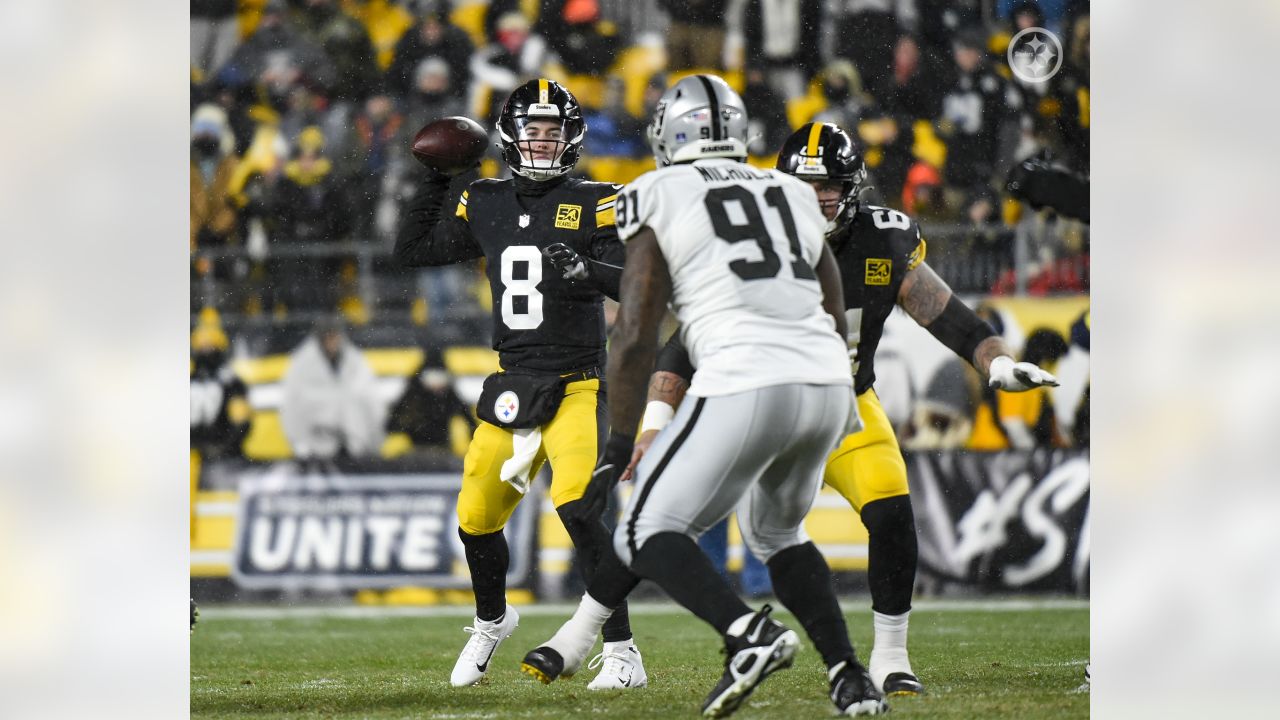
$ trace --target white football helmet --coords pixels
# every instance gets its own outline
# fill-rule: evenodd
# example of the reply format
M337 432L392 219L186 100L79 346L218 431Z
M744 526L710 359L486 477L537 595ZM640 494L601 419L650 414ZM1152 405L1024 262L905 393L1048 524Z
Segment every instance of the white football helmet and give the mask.
M747 156L748 117L743 100L723 79L713 75L692 75L681 80L667 90L659 100L646 133L658 167L705 158L724 157L745 160Z

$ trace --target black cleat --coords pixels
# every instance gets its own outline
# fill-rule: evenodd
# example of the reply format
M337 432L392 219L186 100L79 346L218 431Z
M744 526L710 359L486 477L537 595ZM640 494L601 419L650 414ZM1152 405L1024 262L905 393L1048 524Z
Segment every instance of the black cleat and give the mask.
M790 667L799 645L799 639L795 632L767 616L773 608L766 604L750 621L742 636L725 635L725 651L726 657L724 674L704 703L702 710L704 716L716 718L726 717L736 711L762 681L773 672Z
M535 678L544 684L549 684L562 675L564 664L563 659L559 652L547 646L541 646L527 653L521 664L521 671Z
M925 694L924 686L917 677L910 673L904 672L895 672L890 674L884 679L883 692L885 697L904 696L920 696Z
M867 671L856 659L851 658L832 669L829 673L830 692L829 696L839 712L846 716L878 715L889 712L889 708L876 688Z

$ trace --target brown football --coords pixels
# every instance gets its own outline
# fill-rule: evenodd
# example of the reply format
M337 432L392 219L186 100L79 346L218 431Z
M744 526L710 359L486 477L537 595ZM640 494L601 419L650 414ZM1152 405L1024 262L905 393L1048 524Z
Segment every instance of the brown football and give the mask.
M445 173L452 174L463 171L477 164L485 153L489 140L488 135L480 124L466 117L452 116L433 121L418 131L413 140L412 151L415 158L425 166Z

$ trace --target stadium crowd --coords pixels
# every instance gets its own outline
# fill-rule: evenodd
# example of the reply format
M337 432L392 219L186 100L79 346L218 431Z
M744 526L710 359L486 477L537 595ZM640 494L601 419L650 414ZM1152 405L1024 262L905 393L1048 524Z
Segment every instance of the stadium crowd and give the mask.
M873 188L864 199L902 210L919 219L930 239L929 262L960 292L988 294L1088 292L1087 225L1031 212L1007 194L1005 177L1022 159L1044 155L1086 176L1089 162L1089 3L1076 0L699 0L191 0L191 313L196 329L221 322L242 356L287 352L335 313L353 327L423 345L487 337L491 301L479 262L406 272L389 258L395 232L421 172L408 151L415 130L439 116L466 114L491 129L509 91L537 76L559 80L578 96L589 128L576 174L624 184L653 166L643 131L662 91L678 78L701 70L720 74L741 93L752 113L752 161L769 167L782 140L807 121L834 122L862 143ZM1062 41L1061 69L1049 82L1025 83L1010 71L1005 52L1013 35L1028 27L1047 27ZM1015 228L1020 224L1039 234L1021 282L1015 279ZM489 178L508 173L493 149L478 171ZM462 334L447 334L451 321L470 323ZM1070 444L1069 438L1041 434L1048 444Z

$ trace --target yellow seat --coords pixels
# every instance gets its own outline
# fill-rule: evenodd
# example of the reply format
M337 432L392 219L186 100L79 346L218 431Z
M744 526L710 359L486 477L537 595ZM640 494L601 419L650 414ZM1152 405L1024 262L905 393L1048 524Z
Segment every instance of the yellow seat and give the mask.
M476 48L483 47L486 43L486 38L484 30L484 20L488 5L487 0L469 0L459 4L449 13L449 22L464 30Z

